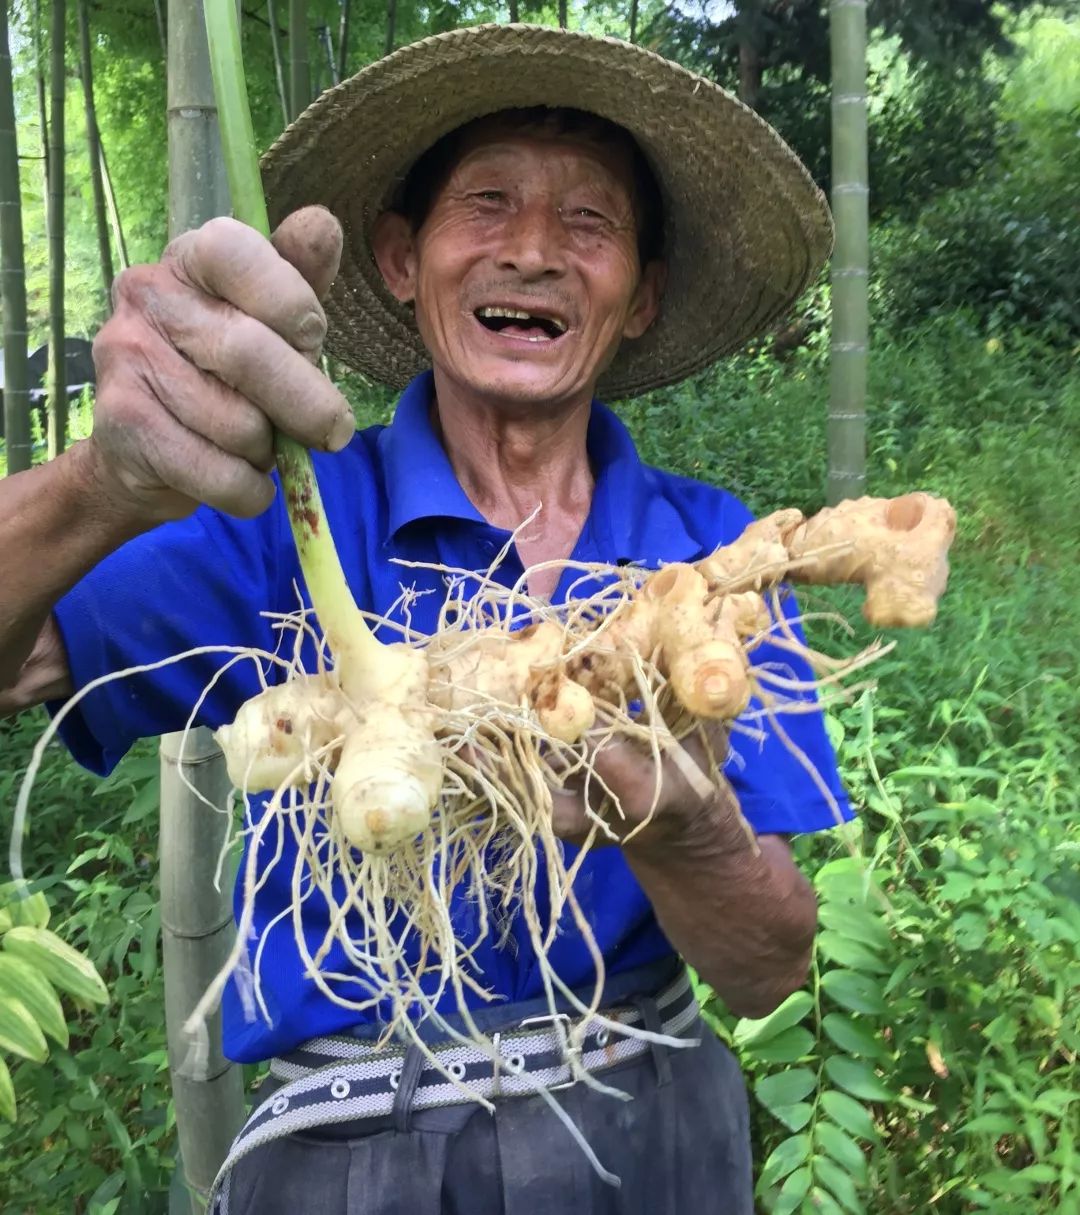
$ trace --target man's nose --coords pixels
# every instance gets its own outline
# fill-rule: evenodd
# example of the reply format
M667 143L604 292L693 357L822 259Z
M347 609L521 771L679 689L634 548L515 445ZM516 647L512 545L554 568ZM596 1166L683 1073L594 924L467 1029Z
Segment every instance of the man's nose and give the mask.
M537 202L522 206L509 216L500 234L500 242L496 256L500 268L515 271L522 279L531 280L560 275L565 268L565 246L566 234L557 208L548 203Z

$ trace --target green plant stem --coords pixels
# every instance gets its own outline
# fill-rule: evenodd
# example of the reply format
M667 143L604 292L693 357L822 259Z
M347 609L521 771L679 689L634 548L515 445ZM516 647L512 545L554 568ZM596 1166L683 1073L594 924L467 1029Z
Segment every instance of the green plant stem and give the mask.
M277 465L289 520L312 605L340 670L353 668L349 658L378 645L352 598L328 525L309 452L298 442L278 432L275 439ZM270 231L243 72L239 25L234 0L203 0L223 150L235 218L269 237Z

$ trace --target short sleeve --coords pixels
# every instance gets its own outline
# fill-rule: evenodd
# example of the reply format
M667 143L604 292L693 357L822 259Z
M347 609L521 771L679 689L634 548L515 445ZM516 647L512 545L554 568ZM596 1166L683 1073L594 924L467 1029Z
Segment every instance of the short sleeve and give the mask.
M272 652L277 641L266 612L277 608L279 535L283 515L277 502L257 520L234 520L203 507L186 520L163 525L131 541L102 561L59 602L54 611L77 693L98 680L105 681L84 695L60 726L61 737L78 762L98 774L109 773L137 738L183 729L198 701L206 693L193 724L217 727L232 719L241 703L260 689L258 670L251 659L237 659L236 651L249 648ZM136 667L144 669L113 679L104 678ZM55 715L60 705L48 706Z

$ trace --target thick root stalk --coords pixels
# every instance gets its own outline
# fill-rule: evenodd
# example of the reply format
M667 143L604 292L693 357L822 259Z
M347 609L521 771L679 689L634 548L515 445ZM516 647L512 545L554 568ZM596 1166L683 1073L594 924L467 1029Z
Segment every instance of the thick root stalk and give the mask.
M297 676L285 684L273 686L243 704L233 723L218 729L215 737L226 758L229 777L236 788L251 793L273 790L285 783L294 788L306 788L317 776L310 758L329 747L335 739L342 737L355 722L355 716L340 690L328 675Z
M797 566L792 576L798 580L821 584L848 582L864 584L867 593L862 612L871 623L880 627L924 627L933 621L948 578L948 550L955 534L956 516L948 502L924 493L914 493L893 500L862 498L824 510L796 528L787 540L792 560L798 562L816 552L823 554Z
M783 579L821 585L856 582L867 589L862 614L877 627L923 627L933 622L948 576L948 552L955 534L956 515L948 501L919 491L894 499L860 498L823 510L808 520L797 510L782 510L749 525L738 540L717 550L696 567L720 592L771 587Z
M443 755L434 733L430 716L376 701L363 713L359 724L345 740L331 786L333 807L343 835L350 845L364 852L385 853L426 830L443 784Z

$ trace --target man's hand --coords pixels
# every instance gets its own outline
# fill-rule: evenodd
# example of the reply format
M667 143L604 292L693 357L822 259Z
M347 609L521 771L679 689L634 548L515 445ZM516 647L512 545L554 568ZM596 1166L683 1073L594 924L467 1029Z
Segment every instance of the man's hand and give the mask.
M812 888L796 867L786 841L777 835L754 836L746 827L733 790L722 777L711 788L699 778L710 773L709 752L721 763L727 747L726 731L714 727L701 739L688 739L682 759L670 752L659 763L636 742L617 742L597 751L592 762L598 779L590 784L588 801L622 842L623 855L645 892L670 943L739 1016L766 1016L805 981L816 924L816 901ZM581 841L594 824L587 812L582 781L573 777L564 791L553 792L555 830L564 838ZM602 786L620 801L622 815L613 812Z
M227 218L215 219L170 243L159 264L133 267L119 276L114 287L115 312L93 343L98 376L94 428L85 463L100 492L116 509L147 524L187 515L201 502L242 517L260 514L272 501L273 434L277 428L313 448L337 451L351 439L355 425L346 399L316 367L327 324L321 303L337 272L342 246L341 228L329 211L311 206L288 216L269 242L249 227Z
M728 747L727 728L720 723L710 723L701 735L695 734L661 753L659 765L653 752L635 740L622 739L608 743L592 753L590 780L574 773L561 788L552 788L554 831L571 842L581 842L595 824L594 814L600 816L608 830L598 832L595 843L622 841L633 835L632 843L647 848L683 837L715 796L716 788L709 783L708 772L722 766ZM732 824L742 833L738 841L744 847L749 839L732 802Z

